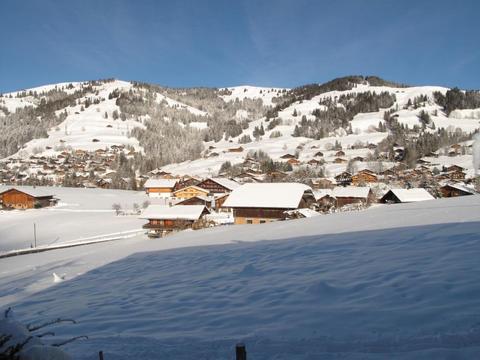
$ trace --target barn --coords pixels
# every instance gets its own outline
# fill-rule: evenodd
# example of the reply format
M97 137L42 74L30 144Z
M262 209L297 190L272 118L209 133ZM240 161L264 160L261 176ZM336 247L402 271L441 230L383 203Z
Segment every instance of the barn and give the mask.
M309 186L298 183L248 183L237 188L232 192L223 205L223 207L232 208L235 221L235 224L259 224L278 220L285 219L285 211L303 208L308 208L316 202L312 190Z
M55 205L58 200L54 198L54 195L43 190L34 188L27 190L22 190L15 188L11 188L0 193L0 204L2 208L9 209L26 209L46 207Z
M473 189L460 184L446 184L440 188L443 197L451 197L464 196L471 195L475 194L475 190Z
M380 200L381 203L404 203L431 200L436 199L423 188L411 188L409 189L392 189L387 192Z

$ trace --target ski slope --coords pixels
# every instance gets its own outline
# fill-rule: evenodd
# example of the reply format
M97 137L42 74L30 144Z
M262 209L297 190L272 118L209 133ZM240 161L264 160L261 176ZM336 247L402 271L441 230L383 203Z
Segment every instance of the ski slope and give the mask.
M199 358L219 359L232 358L235 342L246 342L249 357L265 359L418 359L475 358L480 350L480 285L478 281L480 274L480 235L480 196L470 196L396 205L381 205L362 212L339 213L312 218L250 226L233 226L183 232L163 239L149 240L142 237L123 243L107 243L0 260L0 305L12 306L22 323L36 322L59 317L74 318L79 324L56 326L57 339L87 334L90 340L70 344L65 348L77 359L94 359L100 349L110 359L155 358L191 359L193 354ZM64 282L54 283L52 272L66 276Z

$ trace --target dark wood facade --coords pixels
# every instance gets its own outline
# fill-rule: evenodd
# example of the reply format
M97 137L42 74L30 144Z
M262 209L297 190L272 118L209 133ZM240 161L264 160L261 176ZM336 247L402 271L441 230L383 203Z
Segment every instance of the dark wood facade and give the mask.
M442 195L442 197L455 197L462 196L473 195L473 193L447 184L439 189Z

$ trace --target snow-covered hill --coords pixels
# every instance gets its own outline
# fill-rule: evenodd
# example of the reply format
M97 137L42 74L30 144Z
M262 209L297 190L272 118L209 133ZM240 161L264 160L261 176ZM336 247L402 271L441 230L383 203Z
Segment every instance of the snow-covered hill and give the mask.
M224 162L228 161L234 164L242 162L250 151L263 150L274 160L279 160L282 155L297 153L300 161L309 161L318 150L325 154L325 173L330 177L344 170L347 164L331 163L335 158L332 148L335 143L341 143L345 161L358 156L366 157L374 151L359 150L358 144L377 144L388 136L389 132L384 129L380 131L379 124L385 126L384 113L388 111L391 117L411 130L422 126L420 116L422 112L427 112L431 120L425 131L430 132L443 128L451 133L458 132L468 134L478 130L480 123L478 117L479 109L455 110L448 117L443 109L434 99L434 92L444 94L450 89L436 86L398 87L392 84L388 86L373 86L366 80L352 85L350 89L341 91L328 91L280 106L295 94L296 89L240 86L217 90L213 89L208 94L200 93L201 89L170 89L115 80L102 82L93 82L93 90L76 100L76 105L58 110L56 114L67 113L66 118L59 124L49 129L47 138L34 139L25 144L15 156L27 157L32 153L50 155L66 148L93 150L123 144L149 157L165 158L154 144L162 143L162 125L174 123L180 125L186 134L179 136L178 145L208 138L202 145L208 150L200 154L196 145L195 150L181 148L179 154L191 153L185 162L174 161L164 169L179 175L185 174L203 176L216 174ZM296 127L304 121L316 121L316 113L327 110L325 103L329 98L339 108L346 108L338 99L347 96L384 92L394 96L393 105L373 112L358 112L346 127L337 126L319 139L315 137L293 136ZM0 100L0 104L12 112L17 108L27 106L38 106L41 99L28 93L60 89L71 94L92 83L63 83L4 95ZM150 114L134 113L139 105L146 106L152 93L154 103L171 110L155 125L146 128L145 123L159 111L150 107ZM131 113L118 120L122 115L117 96L122 93L131 95L128 101L134 102L135 96L142 98L137 103L129 104ZM265 107L259 116L252 117L245 104L238 105L238 101L247 100L260 100ZM225 129L220 129L218 119L223 110L222 122L233 121L240 130L230 137ZM143 136L143 141L128 135L134 128L145 129L146 133L156 132L156 136ZM266 109L281 106L273 118L264 117ZM255 137L255 130L261 127L265 130L263 135ZM242 145L243 151L229 151ZM177 154L166 158L176 159L182 157ZM84 106L87 100L93 102L89 107ZM200 136L189 128L201 131ZM109 96L116 91L116 97ZM421 96L425 99L416 102ZM229 107L229 114L224 110ZM271 125L276 120L276 126ZM357 149L351 149L354 144Z
M203 358L232 358L235 343L243 341L251 358L302 359L332 358L353 359L416 359L475 358L480 350L479 304L480 200L479 195L399 205L381 205L362 212L339 213L307 219L250 226L223 227L183 232L154 242L141 237L127 242L102 244L9 258L0 260L0 305L12 307L23 323L39 323L60 317L76 319L77 325L58 325L55 330L58 339L88 334L90 340L73 343L65 348L77 359L93 359L101 349L107 358L123 359L142 358L161 358L191 359L193 353ZM65 275L65 281L54 284L52 272Z

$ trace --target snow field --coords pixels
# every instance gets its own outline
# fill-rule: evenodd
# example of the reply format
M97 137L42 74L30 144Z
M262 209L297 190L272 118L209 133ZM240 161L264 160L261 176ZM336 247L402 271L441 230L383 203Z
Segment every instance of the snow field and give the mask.
M114 359L163 356L167 358L188 359L195 353L204 358L231 358L235 342L246 341L248 354L255 358L300 359L331 358L357 359L372 358L417 359L468 358L480 350L479 303L480 204L479 195L409 204L378 206L365 211L318 216L314 218L250 226L233 226L184 232L156 241L139 239L126 243L108 243L81 248L3 259L0 277L0 303L13 305L23 322L63 316L74 317L79 323L74 326L59 326L55 331L65 337L88 334L92 340L71 344L66 348L78 359L93 359L99 349ZM52 271L66 275L66 280L55 285L52 280Z

